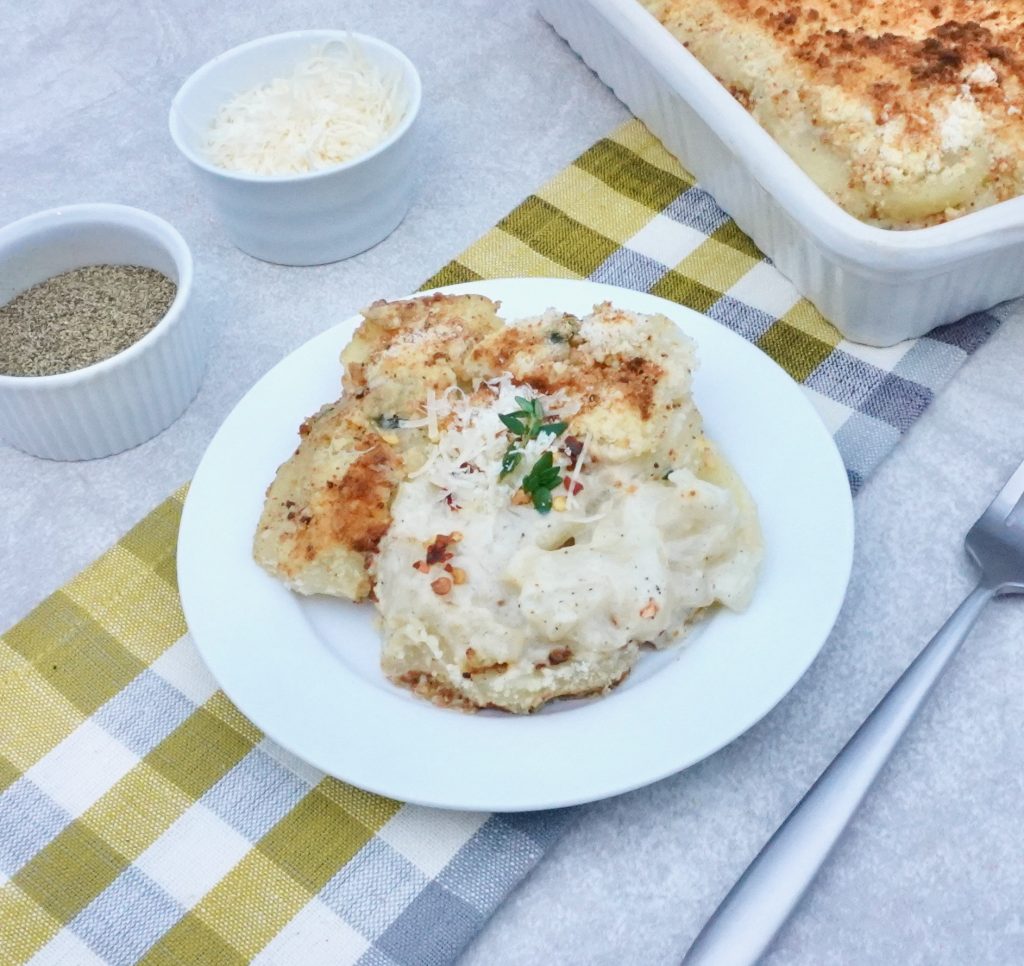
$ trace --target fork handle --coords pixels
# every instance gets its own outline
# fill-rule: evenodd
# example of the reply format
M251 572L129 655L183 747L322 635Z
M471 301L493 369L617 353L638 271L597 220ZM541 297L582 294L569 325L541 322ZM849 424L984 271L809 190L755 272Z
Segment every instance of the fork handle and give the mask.
M820 869L884 764L971 628L982 608L997 591L983 581L961 604L919 654L785 820L742 875L695 940L682 962L685 966L748 966L755 963L781 928Z

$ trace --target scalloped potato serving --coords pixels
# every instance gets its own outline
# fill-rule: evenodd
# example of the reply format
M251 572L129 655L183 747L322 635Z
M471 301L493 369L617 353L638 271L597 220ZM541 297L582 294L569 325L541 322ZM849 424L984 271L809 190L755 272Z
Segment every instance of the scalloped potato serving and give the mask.
M762 550L756 510L746 490L706 437L690 393L695 346L667 317L622 311L605 302L582 319L556 310L505 324L495 303L481 296L437 295L372 305L342 357L344 395L302 423L299 447L271 484L253 545L256 561L294 590L375 602L383 631L382 668L389 679L441 705L468 710L486 707L528 713L554 698L603 694L627 677L643 646L664 648L713 606L743 609L753 590Z

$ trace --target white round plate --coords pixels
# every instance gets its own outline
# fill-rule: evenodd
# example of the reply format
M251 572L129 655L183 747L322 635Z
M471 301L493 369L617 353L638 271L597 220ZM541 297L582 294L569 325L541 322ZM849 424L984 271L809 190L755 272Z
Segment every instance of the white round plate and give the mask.
M696 341L700 361L693 390L708 431L744 479L759 507L766 553L754 599L745 613L717 612L679 646L643 655L628 681L599 700L556 702L531 717L484 712L473 715L438 708L387 681L378 667L380 645L372 605L295 595L259 568L252 560L251 545L268 483L295 447L299 422L340 393L339 353L360 320L350 319L305 343L261 379L231 412L206 452L187 496L179 538L178 575L185 615L195 643L214 676L237 707L275 741L331 776L398 800L448 808L509 811L567 806L621 793L673 774L717 750L753 725L788 692L816 656L834 623L847 586L853 547L852 507L846 474L830 435L797 384L762 352L719 324L691 310L647 294L589 282L543 279L478 281L444 288L448 292L477 292L501 301L505 319L535 314L552 307L582 315L604 299L628 310L665 313Z

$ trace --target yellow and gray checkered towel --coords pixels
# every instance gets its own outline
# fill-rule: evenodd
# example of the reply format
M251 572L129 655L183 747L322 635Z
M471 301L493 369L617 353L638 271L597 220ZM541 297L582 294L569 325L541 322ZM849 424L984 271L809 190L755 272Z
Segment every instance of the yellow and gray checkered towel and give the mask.
M389 801L323 775L272 744L228 702L202 664L186 630L177 595L174 559L183 490L167 500L96 562L0 638L0 963L121 963L360 963L369 966L425 966L450 962L571 819L571 811L510 815L441 812ZM984 312L918 340L883 350L850 345L797 293L640 124L634 120L596 144L426 283L430 286L488 277L526 275L589 278L655 293L701 310L759 345L801 382L835 437L855 490L966 358L999 324Z

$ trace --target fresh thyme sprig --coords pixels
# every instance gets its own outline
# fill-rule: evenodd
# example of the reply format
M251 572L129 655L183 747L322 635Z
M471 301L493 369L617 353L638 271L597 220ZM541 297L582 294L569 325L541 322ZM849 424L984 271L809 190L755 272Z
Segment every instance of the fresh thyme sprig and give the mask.
M539 398L533 400L516 396L515 401L521 408L511 413L499 414L500 421L515 435L502 459L500 477L504 477L513 471L520 463L523 457L522 448L527 441L538 438L541 432L558 436L568 427L564 421L546 422L547 416L544 411L542 402Z
M514 401L521 407L518 411L498 415L504 425L524 441L537 438L541 431L548 432L557 435L564 431L567 427L566 422L557 422L545 423L546 415L543 408L543 403L539 398L532 400L516 396Z
M511 413L499 414L502 423L515 435L502 459L500 477L503 478L519 466L523 458L523 448L528 441L537 438L542 432L557 436L567 430L567 423L563 421L545 422L548 417L539 398L533 400L516 396L515 401L521 409ZM549 450L541 455L523 481L522 487L531 498L536 509L542 513L549 512L552 504L551 491L561 480L561 469L555 466L552 455Z
M503 478L514 470L519 464L523 458L523 454L521 450L516 450L511 445L502 458L500 478Z
M532 499L535 508L542 513L547 513L552 508L552 489L562 482L562 471L560 467L554 465L552 451L545 451L538 459L531 470L523 479L522 488Z

